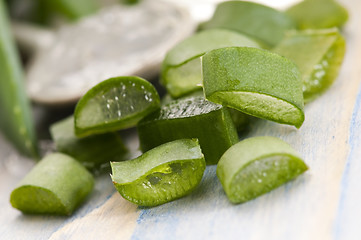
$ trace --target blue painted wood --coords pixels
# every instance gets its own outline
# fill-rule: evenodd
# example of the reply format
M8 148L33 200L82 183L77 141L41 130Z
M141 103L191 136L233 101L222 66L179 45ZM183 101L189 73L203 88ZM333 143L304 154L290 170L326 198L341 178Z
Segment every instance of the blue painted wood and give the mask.
M360 224L357 219L361 214L361 133L361 87L358 92L356 103L355 102L350 129L350 135L349 139L350 151L346 163L341 182L341 189L339 203L337 211L337 214L334 225L334 239L340 240L347 239L353 239L357 240L361 238ZM361 53L361 47L355 48L356 52ZM358 72L360 83L361 81L361 71ZM355 60L361 65L361 58ZM360 26L359 29L361 31Z

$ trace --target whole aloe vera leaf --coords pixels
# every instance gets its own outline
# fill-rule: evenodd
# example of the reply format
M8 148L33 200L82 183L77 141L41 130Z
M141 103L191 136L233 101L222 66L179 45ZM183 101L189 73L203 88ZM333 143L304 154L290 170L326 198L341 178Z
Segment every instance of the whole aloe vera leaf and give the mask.
M32 116L31 117L30 105L25 92L23 83L24 78L21 66L11 33L10 32L7 14L3 0L0 0L0 129L10 142L22 153L28 156L36 157L38 156L36 136Z

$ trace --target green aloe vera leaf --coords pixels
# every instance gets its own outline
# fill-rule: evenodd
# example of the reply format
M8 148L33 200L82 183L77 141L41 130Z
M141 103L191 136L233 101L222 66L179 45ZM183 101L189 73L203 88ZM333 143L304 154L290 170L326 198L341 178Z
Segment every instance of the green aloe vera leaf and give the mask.
M243 1L226 1L217 5L214 15L208 22L203 23L199 28L202 29L223 28L238 31L260 41L269 47L275 46L283 38L286 31L292 29L296 28L294 21L284 13L269 7L255 3Z
M133 127L145 116L158 109L160 105L160 101L158 93L152 84L146 80L138 77L125 76L121 77L111 78L98 84L88 91L79 101L76 107L74 115L75 127L75 134L79 137L84 137L89 135L115 131L128 128Z
M46 2L52 9L52 10L61 14L72 20L76 20L89 15L93 14L97 11L99 7L99 3L95 0L75 0L77 1L71 0L52 0Z
M102 165L107 164L111 161L120 160L124 160L128 151L117 132L112 132L103 134L99 134L81 138L76 137L74 130L74 119L72 115L70 117L55 123L50 128L50 133L58 151L73 157L75 159L83 164L87 168L91 170L99 169Z
M182 96L196 90L202 89L202 82L200 57L210 50L232 46L237 46L260 47L258 43L248 37L236 32L224 29L210 29L198 33L186 39L178 44L168 52L163 62L162 69L162 82L170 95L175 98Z
M111 177L116 188L121 195L126 199L138 205L151 207L166 203L182 197L192 192L197 187L201 180L206 166L204 158L197 139L182 139L163 144L155 148L132 160L121 162L111 162L112 172Z
M345 40L339 33L337 29L329 29L325 30L308 30L300 32L294 32L288 35L273 51L294 61L300 69L302 77L305 102L309 102L324 92L333 82L337 76L345 53Z
M23 154L36 158L38 157L37 141L35 131L30 105L25 92L23 71L22 70L18 55L9 27L9 23L5 7L4 2L0 0L0 117L0 129L10 142Z
M217 175L229 200L233 203L242 203L248 201L268 192L295 178L307 170L308 168L299 155L292 147L285 142L277 138L271 137L253 137L242 141L229 148L221 158L217 166Z
M202 60L203 66L203 82L206 99L219 104L236 109L250 115L284 124L293 125L298 128L301 126L304 120L304 113L303 109L304 105L301 77L298 68L294 63L287 59L278 55L265 50L243 47L231 47L211 51L204 55Z
M237 132L241 132L245 130L251 121L252 117L237 110L230 108L228 108L231 118L236 128ZM185 100L189 98L196 97L200 97L204 98L204 95L203 90L197 90L199 91L191 92L191 93L181 97L182 98L178 98L178 100ZM169 94L166 94L162 99L161 101L162 105L166 105L177 99L172 98Z
M153 148L164 143L178 139L189 138L198 138L207 164L216 164L221 156L229 147L238 142L238 138L236 129L227 108L217 104L205 100L204 97L191 97L189 98L173 101L166 105L162 106L160 110L149 115L140 121L137 126L138 134L140 142L140 147L143 152Z
M94 183L93 177L79 162L67 155L59 153L54 153L46 156L30 171L12 192L10 197L10 201L13 207L27 214L42 214L65 215L71 215L74 210L83 202L88 194L92 191Z
M332 0L304 0L297 4L292 6L285 13L294 19L298 25L298 29L320 29L336 27L341 27L347 22L348 18L348 14L347 10L336 1Z
M330 87L338 75L339 70L341 66L345 52L345 40L335 27L334 29L318 30L308 30L300 32L295 32L288 35L273 51L294 61L300 70L303 84L303 90L304 100L306 103L312 101Z

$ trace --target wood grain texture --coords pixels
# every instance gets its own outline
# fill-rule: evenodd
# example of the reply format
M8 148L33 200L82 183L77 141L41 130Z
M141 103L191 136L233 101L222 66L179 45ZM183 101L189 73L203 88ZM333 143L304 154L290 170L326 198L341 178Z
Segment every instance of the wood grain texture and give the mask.
M61 217L26 216L11 208L8 201L10 192L33 164L30 160L19 158L7 143L0 137L0 185L0 239L142 239L206 239L289 240L328 240L361 239L361 231L359 220L361 213L361 134L361 91L360 87L361 77L361 2L357 0L340 0L350 12L351 17L343 32L347 41L347 50L344 63L339 76L333 86L322 96L309 104L305 108L306 119L303 126L299 129L262 120L254 121L245 137L266 135L279 137L291 144L304 158L311 170L295 180L250 202L238 205L231 204L226 197L215 173L215 166L208 167L200 186L193 194L182 199L153 208L139 208L123 199L116 193L108 175L98 176L95 190L84 205L69 218Z

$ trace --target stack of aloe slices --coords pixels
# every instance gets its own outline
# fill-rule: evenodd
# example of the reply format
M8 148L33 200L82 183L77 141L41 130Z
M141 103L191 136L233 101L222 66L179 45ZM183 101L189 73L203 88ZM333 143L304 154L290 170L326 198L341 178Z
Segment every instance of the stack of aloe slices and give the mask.
M163 62L162 69L162 84L166 87L167 91L174 99L197 90L202 89L202 82L200 57L210 50L233 46L240 46L260 48L260 46L257 42L242 34L225 29L210 29L197 33L181 42L168 52Z
M336 78L346 49L344 39L336 28L330 29L299 31L289 15L261 5L242 1L231 1L220 4L211 20L202 25L200 29L209 29L198 33L175 46L165 57L162 70L162 82L170 95L161 104L158 93L151 83L141 78L128 76L109 79L89 90L77 104L73 117L52 126L53 138L59 150L71 155L79 161L89 163L90 156L99 157L102 153L81 154L85 149L99 143L101 137L116 139L110 144L118 144L119 152L111 152L109 160L117 154L124 155L124 147L117 136L113 135L116 131L137 126L141 149L144 154L132 160L111 163L112 171L111 177L116 188L125 199L142 206L155 206L169 202L191 193L199 185L207 164L217 164L217 175L231 203L246 202L270 191L295 178L308 169L299 154L289 145L280 139L272 137L253 137L239 142L234 120L244 119L249 115L300 128L304 120L304 103L313 100L327 89ZM30 211L17 206L16 191L13 205L26 213ZM242 24L246 17L252 20L252 24ZM45 200L35 206L51 204ZM106 146L101 146L102 151L108 151ZM264 18L256 18L261 12ZM48 188L56 195L56 189ZM317 0L322 3L327 4L326 0ZM226 17L221 17L222 13L227 13ZM327 20L328 14L321 16ZM29 202L34 201L29 194ZM292 11L298 11L296 6Z

